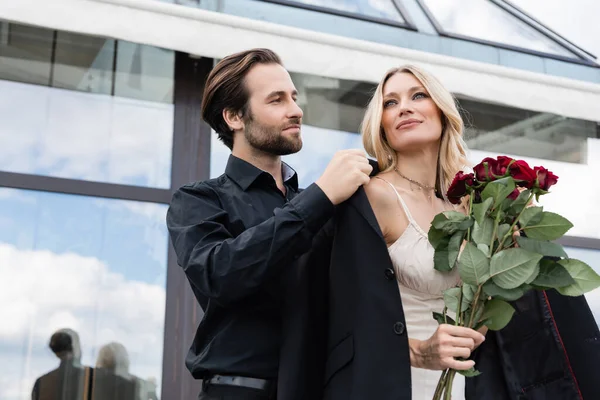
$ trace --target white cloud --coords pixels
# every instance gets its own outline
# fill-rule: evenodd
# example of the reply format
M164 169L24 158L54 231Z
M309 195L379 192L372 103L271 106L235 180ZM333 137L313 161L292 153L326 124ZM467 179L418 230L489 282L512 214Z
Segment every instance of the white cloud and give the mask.
M33 380L55 366L56 360L47 348L47 342L51 334L59 328L71 327L80 334L84 364L94 365L98 348L111 341L122 342L128 350L131 362L131 373L145 378L153 376L160 382L162 366L162 348L166 294L163 286L128 280L97 259L71 253L57 254L47 251L32 251L20 250L10 245L0 244L0 303L11 307L0 307L0 343L0 377L0 400L20 400L28 398ZM20 349L12 354L1 354L5 351L11 353L10 349Z

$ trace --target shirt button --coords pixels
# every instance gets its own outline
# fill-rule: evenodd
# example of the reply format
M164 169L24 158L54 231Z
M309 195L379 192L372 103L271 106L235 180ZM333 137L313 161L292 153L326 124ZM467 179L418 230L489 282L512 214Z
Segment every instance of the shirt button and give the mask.
M405 326L404 323L400 322L396 322L394 325L393 330L394 328L394 333L398 335L402 335L403 334L405 330Z
M388 280L393 280L394 278L395 273L393 269L391 268L387 268L385 271L385 275Z

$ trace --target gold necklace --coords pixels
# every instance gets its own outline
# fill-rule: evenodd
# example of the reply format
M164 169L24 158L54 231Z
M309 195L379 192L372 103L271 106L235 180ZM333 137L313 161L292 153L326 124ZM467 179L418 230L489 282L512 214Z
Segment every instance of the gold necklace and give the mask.
M422 190L431 190L435 191L435 186L432 186L421 183L408 177L404 175L396 168L394 168L395 172L400 176L411 183L412 184L414 184ZM431 199L431 194L428 194L428 199ZM411 186L411 190L413 190L412 185Z

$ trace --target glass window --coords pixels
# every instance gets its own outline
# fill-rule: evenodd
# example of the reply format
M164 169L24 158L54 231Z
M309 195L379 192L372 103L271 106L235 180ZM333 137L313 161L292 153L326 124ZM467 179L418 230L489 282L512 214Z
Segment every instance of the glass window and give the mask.
M572 247L565 247L565 250L569 256L569 257L581 260L591 266L598 273L600 273L600 250L596 250ZM599 326L600 326L600 288L599 288L585 294L586 299Z
M42 85L49 85L51 81L51 73L52 45L55 38L53 30L9 23L5 21L0 21L0 79L4 79Z
M124 400L157 398L160 394L162 364L167 252L168 246L165 218L167 206L140 202L113 200L2 188L0 192L0 304L0 317L3 322L0 326L0 399L7 400L29 399L36 380L42 389L52 387L56 373L66 369L76 382L85 382L86 367L96 368L98 380L93 383L93 393L100 399L110 382L118 382ZM50 337L64 327L78 333L80 348L80 362L72 364L62 363L49 347ZM136 392L143 397L130 397ZM69 390L81 390L69 386Z
M311 75L292 73L292 79L299 93L298 102L304 113L302 128L303 148L299 153L283 157L284 161L291 165L298 174L300 187L306 187L315 181L322 173L336 151L349 148L363 149L361 138L358 133L365 109L375 85L360 82L328 78ZM229 149L218 140L216 133L212 133L210 177L216 177L223 173L230 153Z
M491 152L516 154L515 155L574 163L586 163L589 157L588 144L597 140L599 132L597 122L564 117L556 114L544 113L459 98L460 105L464 110L463 117L466 124L466 130L465 134L469 148Z
M576 56L540 32L488 0L420 0L425 4L441 27L445 32L503 44L567 57L576 58Z
M173 104L174 52L143 45L21 26L3 22L3 26L19 40L0 41L0 80L0 102L0 170L76 179L162 188L170 188L170 182L174 108Z

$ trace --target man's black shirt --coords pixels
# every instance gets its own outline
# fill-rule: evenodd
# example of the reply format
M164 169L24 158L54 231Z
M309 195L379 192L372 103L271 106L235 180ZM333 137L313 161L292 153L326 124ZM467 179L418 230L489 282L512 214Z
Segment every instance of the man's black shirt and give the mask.
M234 156L230 156L225 173L217 178L184 186L174 194L167 216L167 225L177 257L205 314L186 360L187 367L197 379L213 374L237 375L269 379L277 378L281 337L282 275L294 267L297 258L311 249L312 239L333 213L333 205L316 183L299 193L297 174L284 164L282 170L286 195L280 191L271 175Z

